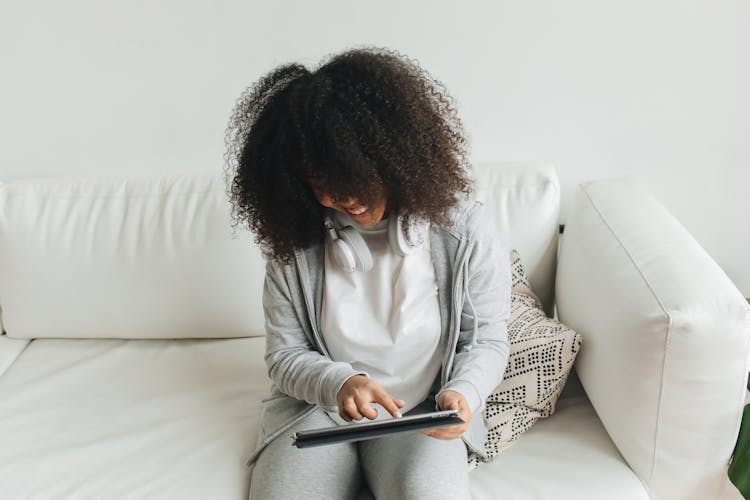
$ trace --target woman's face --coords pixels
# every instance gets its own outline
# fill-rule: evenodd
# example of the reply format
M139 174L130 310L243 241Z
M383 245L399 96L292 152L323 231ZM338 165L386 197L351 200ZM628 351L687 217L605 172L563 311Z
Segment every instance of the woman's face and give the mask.
M367 206L360 204L358 200L353 198L348 198L341 200L333 198L316 186L314 181L309 181L312 190L319 203L324 206L347 214L358 224L365 227L374 225L381 221L386 213L387 203L387 198L384 194L374 205Z

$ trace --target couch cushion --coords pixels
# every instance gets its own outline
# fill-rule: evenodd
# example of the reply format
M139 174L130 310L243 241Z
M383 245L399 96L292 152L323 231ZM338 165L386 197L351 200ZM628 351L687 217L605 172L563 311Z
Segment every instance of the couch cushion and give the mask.
M30 342L30 339L17 339L11 338L4 334L0 334L0 376L10 367L21 354Z
M188 174L165 176L29 178L0 183L0 315L10 338L218 338L264 335L264 322L261 302L264 262L251 234L241 227L232 233L225 184L219 175ZM546 314L552 315L560 191L556 171L552 166L510 163L477 163L474 170L477 198L485 202L492 219L510 244L524 255L532 289L542 300Z
M244 465L255 446L260 400L268 394L263 338L194 340L34 339L0 379L0 488L3 498L166 498L197 499L212 498L246 500L251 471ZM553 416L537 423L517 440L513 447L470 473L473 498L556 499L647 498L634 475L620 458L580 388L570 388L578 382L571 376Z
M116 498L246 499L250 478L245 463L254 449L260 400L268 393L263 357L265 338L167 341L163 340L34 339L0 379L0 497L17 499Z
M516 440L512 447L497 455L491 463L481 465L471 472L471 495L473 500L524 499L587 500L649 500L644 487L619 454L585 395L559 398L555 414L539 421Z
M265 334L261 297L265 269L262 257L246 231L231 232L228 199L221 176L195 175L163 177L127 177L35 178L0 183L0 302L3 324L10 338L75 337L147 338L236 337Z
M548 316L553 316L556 257L559 227L560 189L556 168L552 165L500 162L479 162L474 165L475 197L484 203L498 230L508 244L508 248L516 248L523 257L531 288L541 301Z

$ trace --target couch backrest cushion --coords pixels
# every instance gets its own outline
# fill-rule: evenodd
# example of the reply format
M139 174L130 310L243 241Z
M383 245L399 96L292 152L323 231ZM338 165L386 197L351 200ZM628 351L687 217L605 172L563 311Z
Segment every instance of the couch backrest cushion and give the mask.
M541 301L548 316L553 313L560 203L560 184L555 166L524 163L495 162L474 164L475 197L484 202L503 237L507 238L509 248L517 250L522 258L528 275L531 288Z
M211 338L264 335L264 322L259 287L262 283L266 264L246 231L232 232L224 180L219 176L190 175L168 177L30 178L0 184L0 301L3 323L9 336L19 338L54 337L81 338Z
M178 176L31 178L0 183L0 313L9 336L17 338L215 338L264 335L264 321L261 298L266 263L248 230L230 228L230 207L222 176L187 174ZM523 164L487 163L475 165L476 197L484 202L502 235L525 259L532 288L550 312L552 308L560 191L554 167Z

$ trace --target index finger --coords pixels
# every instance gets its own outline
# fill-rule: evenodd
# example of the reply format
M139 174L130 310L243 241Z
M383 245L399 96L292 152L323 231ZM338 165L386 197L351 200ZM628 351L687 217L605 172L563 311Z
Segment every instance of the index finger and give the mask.
M382 406L395 418L401 418L402 416L400 410L395 401L395 399L383 390L384 391L379 391L374 394L374 400Z

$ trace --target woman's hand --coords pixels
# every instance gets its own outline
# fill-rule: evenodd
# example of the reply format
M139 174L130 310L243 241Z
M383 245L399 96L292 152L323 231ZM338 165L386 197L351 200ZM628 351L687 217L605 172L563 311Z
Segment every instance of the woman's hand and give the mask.
M383 406L395 419L402 416L399 409L405 405L405 401L396 399L387 393L379 383L363 375L355 375L346 381L339 392L337 399L339 414L345 421L360 420L364 417L373 420L377 417L377 410L369 403L376 402Z
M445 391L439 396L438 405L441 410L446 410L459 409L459 417L465 422L464 423L455 425L436 428L419 431L423 434L440 439L454 439L460 437L468 429L469 423L472 417L472 413L469 407L467 400L460 394L454 391Z

